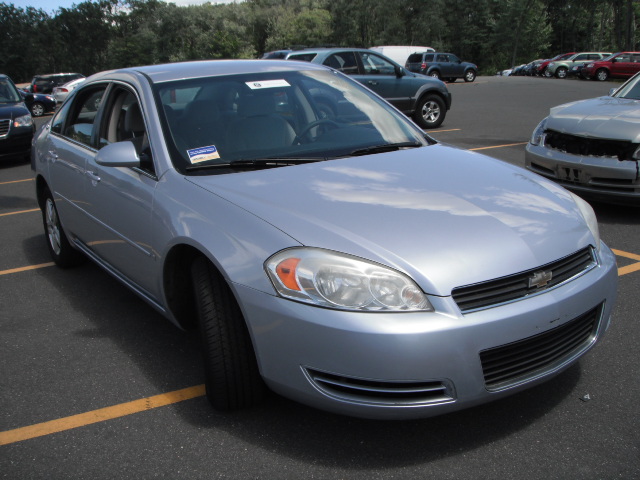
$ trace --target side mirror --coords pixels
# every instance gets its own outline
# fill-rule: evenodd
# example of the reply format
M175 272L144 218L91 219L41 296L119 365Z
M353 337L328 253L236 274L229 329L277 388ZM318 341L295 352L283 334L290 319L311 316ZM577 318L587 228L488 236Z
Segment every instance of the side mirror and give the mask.
M96 163L103 166L110 167L127 167L131 168L136 167L140 167L140 159L134 145L131 141L123 141L121 142L113 143L101 148L95 158Z
M405 70L401 67L399 66L395 66L395 71L396 77L400 78L406 75L406 74Z

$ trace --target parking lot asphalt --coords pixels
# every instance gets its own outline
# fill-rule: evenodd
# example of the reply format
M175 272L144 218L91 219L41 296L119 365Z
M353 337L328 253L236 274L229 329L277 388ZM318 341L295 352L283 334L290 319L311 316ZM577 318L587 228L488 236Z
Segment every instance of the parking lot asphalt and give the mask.
M619 296L612 324L604 340L573 367L544 384L508 398L468 410L419 421L386 422L355 419L321 412L272 394L261 407L228 415L213 411L202 394L202 376L195 335L176 329L137 297L91 263L66 271L50 265L29 164L6 162L0 165L0 479L204 478L319 479L456 478L583 479L640 478L640 418L636 401L640 395L640 325L640 209L594 203L602 239L616 252L619 268ZM429 133L439 141L524 166L524 147L534 127L553 105L606 94L616 83L517 77L479 77L474 83L449 83L454 103L442 127Z

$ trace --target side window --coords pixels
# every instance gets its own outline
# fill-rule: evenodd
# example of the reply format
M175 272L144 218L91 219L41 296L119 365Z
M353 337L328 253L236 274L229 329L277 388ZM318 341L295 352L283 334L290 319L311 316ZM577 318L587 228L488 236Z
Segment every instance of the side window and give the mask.
M323 63L325 65L350 75L358 74L358 67L356 59L354 52L341 52L334 54L330 55Z
M632 61L631 58L632 57L628 54L623 54L616 57L615 61L618 62L628 62Z
M313 53L305 53L303 54L299 54L289 55L288 60L293 60L310 62L315 58L317 54Z
M590 57L589 56L588 54L583 54L576 56L576 58L572 61L581 61L586 60Z
M447 62L448 60L447 56L443 54L439 54L437 57L436 61L439 62Z
M125 141L132 142L140 159L141 169L153 174L155 173L148 136L141 107L134 93L122 87L115 87L109 97L103 124L100 134L100 147L113 143Z
M365 74L395 75L395 69L394 65L389 62L381 57L377 56L377 55L364 52L361 52L361 56Z
M449 55L449 62L455 63L457 62L459 63L460 61L458 57L454 55Z
M426 54L424 58L424 62L433 62L434 58L434 55L432 54Z
M106 85L103 85L95 87L89 87L77 94L73 102L70 106L66 122L63 121L64 130L63 135L73 140L93 148L92 137L96 116L106 89Z

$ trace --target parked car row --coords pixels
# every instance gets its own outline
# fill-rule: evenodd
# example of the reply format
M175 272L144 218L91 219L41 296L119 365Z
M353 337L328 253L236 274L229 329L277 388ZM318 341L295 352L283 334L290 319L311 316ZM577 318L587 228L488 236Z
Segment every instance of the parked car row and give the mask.
M604 81L610 78L629 78L640 70L640 52L621 52L613 54L606 52L570 52L546 60L538 59L531 62L498 72L498 75L509 76L521 75L566 78L572 76L583 79L592 79Z

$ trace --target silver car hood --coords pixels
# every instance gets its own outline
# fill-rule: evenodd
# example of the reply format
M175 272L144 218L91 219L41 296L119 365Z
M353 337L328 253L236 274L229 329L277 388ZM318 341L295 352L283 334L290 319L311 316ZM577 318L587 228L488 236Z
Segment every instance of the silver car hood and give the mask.
M640 101L636 100L611 97L607 96L560 105L551 109L546 127L560 132L589 137L624 140L628 140L636 143L640 142Z
M416 149L251 172L186 178L237 205L292 237L292 243L344 252L384 264L408 273L428 294L449 295L454 287L471 284L512 274L540 266L575 252L593 242L592 236L569 193L560 187L524 170L478 154L440 145Z

